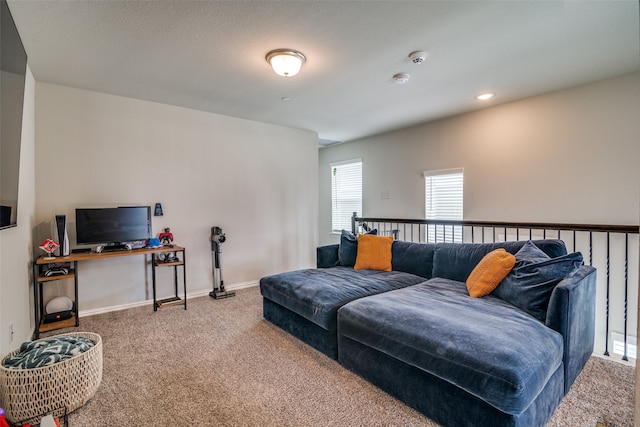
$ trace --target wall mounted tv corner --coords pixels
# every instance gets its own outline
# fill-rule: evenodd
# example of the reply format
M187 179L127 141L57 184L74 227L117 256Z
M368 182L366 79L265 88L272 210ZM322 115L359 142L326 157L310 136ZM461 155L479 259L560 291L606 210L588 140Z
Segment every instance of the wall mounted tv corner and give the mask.
M0 229L17 226L17 222L20 152L25 81L27 58L25 51L6 0L0 0L0 144Z

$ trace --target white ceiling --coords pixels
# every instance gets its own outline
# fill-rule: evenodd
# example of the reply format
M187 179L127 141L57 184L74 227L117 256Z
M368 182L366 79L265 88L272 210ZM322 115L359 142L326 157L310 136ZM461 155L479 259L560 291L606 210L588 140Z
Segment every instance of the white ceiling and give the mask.
M320 140L347 141L481 108L640 70L640 33L638 1L289 1L28 1L8 0L28 55L29 66L37 80L116 95L125 96L318 132ZM307 55L307 63L296 77L286 78L275 75L263 57L274 48L294 48ZM428 59L420 65L412 64L407 55L414 50L426 50ZM398 72L410 73L410 81L402 86L394 83L391 77ZM494 99L483 104L473 98L486 90L497 93Z

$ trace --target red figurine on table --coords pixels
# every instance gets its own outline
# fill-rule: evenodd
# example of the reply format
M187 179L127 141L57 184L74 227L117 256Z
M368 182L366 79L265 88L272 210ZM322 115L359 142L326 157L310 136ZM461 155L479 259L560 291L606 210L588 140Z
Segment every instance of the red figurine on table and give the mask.
M159 238L162 244L165 245L171 245L173 241L174 240L173 235L170 231L170 228L165 228L163 232L159 234Z

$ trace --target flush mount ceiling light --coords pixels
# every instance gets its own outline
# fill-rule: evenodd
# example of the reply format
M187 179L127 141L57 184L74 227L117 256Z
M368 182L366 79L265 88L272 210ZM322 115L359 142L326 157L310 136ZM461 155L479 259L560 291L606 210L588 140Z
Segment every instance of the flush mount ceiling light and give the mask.
M267 53L265 59L272 67L277 74L286 77L290 77L296 75L300 70L302 66L306 63L306 59L305 55L298 51L291 49L276 49Z
M476 96L476 99L483 101L488 100L494 97L496 95L493 93L486 93Z
M405 84L409 81L410 75L406 73L398 73L393 76L393 80L397 83L395 84Z

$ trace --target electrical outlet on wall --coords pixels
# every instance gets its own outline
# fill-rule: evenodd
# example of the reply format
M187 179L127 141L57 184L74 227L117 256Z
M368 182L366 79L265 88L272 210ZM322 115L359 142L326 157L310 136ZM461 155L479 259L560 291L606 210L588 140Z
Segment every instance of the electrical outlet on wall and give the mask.
M14 337L13 324L11 323L9 323L9 340L10 344L12 342Z

